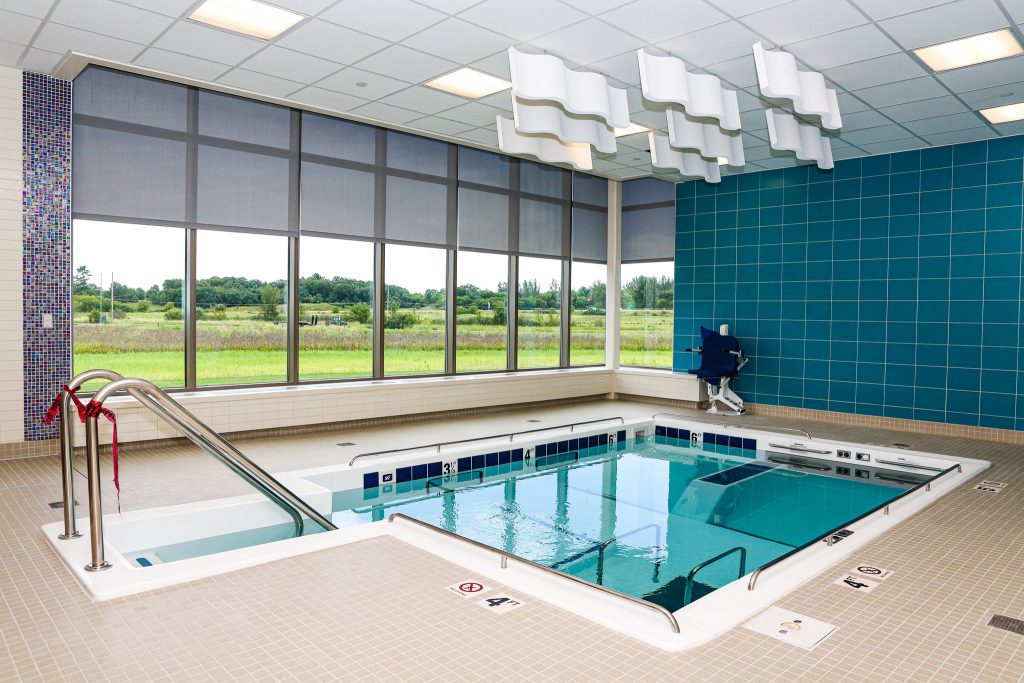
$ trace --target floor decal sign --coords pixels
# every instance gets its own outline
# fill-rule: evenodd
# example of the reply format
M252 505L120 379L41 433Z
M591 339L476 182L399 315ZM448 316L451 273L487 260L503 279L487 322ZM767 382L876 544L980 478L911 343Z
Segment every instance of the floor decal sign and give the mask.
M522 602L506 595L499 595L497 596L478 600L475 604L485 608L494 613L503 614L523 605Z
M867 579L855 574L850 574L842 577L833 583L861 592L868 593L874 590L879 584L877 581Z
M837 630L836 626L776 606L772 607L744 624L744 628L760 633L805 649L812 649Z
M490 590L490 589L480 582L475 580L467 580L451 585L447 589L464 598L476 598L481 596Z
M876 581L883 581L892 576L893 572L890 570L877 567L872 565L860 564L853 568L851 574L861 578L867 578Z

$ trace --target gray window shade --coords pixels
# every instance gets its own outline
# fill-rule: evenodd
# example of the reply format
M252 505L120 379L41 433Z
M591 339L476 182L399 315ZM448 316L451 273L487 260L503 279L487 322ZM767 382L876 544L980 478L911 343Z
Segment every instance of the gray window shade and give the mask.
M586 174L574 172L572 182L572 202L584 203L607 208L608 192L608 181L603 178Z
M520 192L541 195L558 199L562 199L564 194L563 183L566 172L559 168L529 161L520 160Z
M287 232L289 227L289 159L207 146L200 146L198 151L197 216L199 222L207 225Z
M75 81L73 108L76 115L97 117L123 123L149 126L183 132L187 129L187 111L188 89L184 86L96 67L92 67L85 70Z
M447 187L443 184L391 176L387 178L386 191L386 240L436 246L454 246L448 239L447 204Z
M509 252L509 225L508 220L509 196L505 194L480 191L460 187L458 209L458 246L462 248Z
M459 180L481 184L508 190L510 182L510 161L508 157L461 146L459 150Z
M675 185L669 182L653 178L642 178L635 180L627 181L622 184L622 203L624 207L665 202L675 202Z
M302 116L302 152L343 160L353 161L369 164L375 163L377 129L371 126L304 112Z
M607 210L602 211L580 207L572 207L572 259L578 261L584 261L600 263L607 263Z
M240 142L286 149L290 146L290 110L286 108L203 90L198 92L198 133L202 135Z
M387 167L437 176L446 176L448 168L448 145L442 142L418 136L392 131L387 132Z
M132 219L182 222L186 220L186 142L77 125L74 129L73 182L73 201L76 214Z
M563 225L561 204L521 198L519 209L519 253L527 255L558 257L567 256L566 237Z
M374 238L375 177L372 172L363 171L303 161L301 169L300 225L301 231L362 238Z
M622 215L622 263L673 260L675 252L675 219L674 206L623 210Z

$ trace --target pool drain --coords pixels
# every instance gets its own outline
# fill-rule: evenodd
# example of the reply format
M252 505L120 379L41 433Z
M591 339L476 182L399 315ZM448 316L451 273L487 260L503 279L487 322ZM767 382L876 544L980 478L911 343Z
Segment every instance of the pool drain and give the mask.
M48 507L52 509L63 509L64 505L63 506L63 501L57 501L48 503ZM77 501L74 501L74 506L78 506Z
M1001 615L993 615L987 625L1020 635L1024 635L1024 620L1014 618Z
M355 442L342 442L335 444L338 446L344 447L351 446L355 445Z

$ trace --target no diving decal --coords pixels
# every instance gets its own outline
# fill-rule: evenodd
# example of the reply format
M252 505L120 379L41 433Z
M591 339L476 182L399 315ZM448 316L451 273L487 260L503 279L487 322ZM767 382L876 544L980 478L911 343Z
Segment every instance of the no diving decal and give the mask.
M467 580L449 586L448 589L457 595L464 598L474 598L479 597L490 590L490 589L480 582L475 580Z

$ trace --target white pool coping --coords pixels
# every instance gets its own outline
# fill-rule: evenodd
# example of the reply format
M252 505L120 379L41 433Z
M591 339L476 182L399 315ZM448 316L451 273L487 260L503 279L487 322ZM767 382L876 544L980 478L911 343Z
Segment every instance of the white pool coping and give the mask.
M798 455L845 465L833 454L837 446L884 455L888 460L946 468L959 464L962 471L952 471L933 482L928 490L920 489L889 505L889 515L879 511L847 527L856 533L829 547L822 541L762 572L753 592L747 588L750 573L673 613L681 632L673 633L668 619L656 611L522 562L509 560L504 569L497 553L401 520L376 522L147 567L135 566L125 555L144 548L290 521L289 517L260 494L148 509L104 517L106 558L113 566L102 572L88 572L83 568L91 560L88 518L79 520L82 538L57 540L64 527L60 521L41 527L54 550L94 601L105 601L235 571L248 567L388 535L462 566L473 576L484 577L657 647L673 651L685 650L705 642L742 623L831 566L855 554L868 543L988 468L987 461L832 440L799 438L754 427L723 427L695 419L658 417L658 424L704 430L758 439L758 446L769 441L794 447L808 446L834 451L831 456ZM371 459L351 467L346 463L279 474L278 478L322 513L331 513L331 490L361 486L362 472L438 458L434 452L422 451ZM481 450L482 441L443 453L446 461ZM629 437L637 427L653 433L652 417L625 421ZM578 430L574 436L624 429L618 424ZM514 443L516 448L553 440L558 433L552 432L541 438ZM309 478L331 478L332 489L310 482ZM918 472L910 468L885 467L897 471Z

